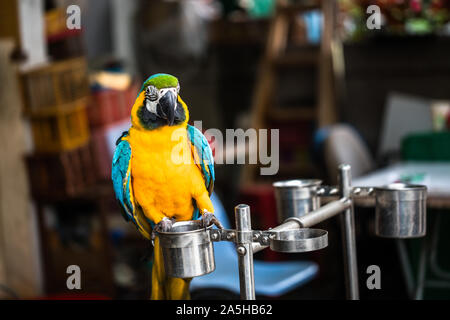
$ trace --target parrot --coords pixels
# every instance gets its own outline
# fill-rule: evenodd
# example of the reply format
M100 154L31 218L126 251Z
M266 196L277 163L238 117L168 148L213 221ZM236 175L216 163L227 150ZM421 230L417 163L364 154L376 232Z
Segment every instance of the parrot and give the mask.
M172 278L166 274L157 232L168 232L176 221L198 220L201 216L202 226L207 227L213 224L222 229L220 223L214 214L214 210L210 197L214 187L215 176L213 155L207 139L196 127L189 125L189 109L180 96L180 83L176 77L168 74L160 73L151 76L144 82L131 109L131 127L118 138L112 161L111 175L115 194L126 220L132 222L143 236L154 243L154 254L152 270L152 279L151 300L172 299L189 299L189 284L191 279Z

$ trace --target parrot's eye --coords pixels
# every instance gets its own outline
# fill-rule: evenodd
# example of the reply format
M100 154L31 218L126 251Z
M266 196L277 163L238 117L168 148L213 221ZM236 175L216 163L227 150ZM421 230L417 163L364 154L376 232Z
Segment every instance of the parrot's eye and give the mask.
M177 84L177 89L176 87L177 93L178 95L180 91L180 86L181 85Z
M158 91L156 87L152 86L148 86L146 89L145 95L147 96L150 101L156 101L158 98Z

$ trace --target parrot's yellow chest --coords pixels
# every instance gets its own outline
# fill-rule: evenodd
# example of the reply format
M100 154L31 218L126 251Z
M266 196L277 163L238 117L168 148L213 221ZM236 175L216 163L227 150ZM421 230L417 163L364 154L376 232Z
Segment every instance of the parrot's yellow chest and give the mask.
M189 144L185 126L166 126L153 130L139 130L131 128L128 140L132 149L131 170L134 195L136 201L150 220L157 223L164 217L173 217L177 220L192 220L193 209L192 194L196 191L192 181L197 181L201 173L193 161L180 161L176 156L178 150ZM192 154L188 154L192 160Z

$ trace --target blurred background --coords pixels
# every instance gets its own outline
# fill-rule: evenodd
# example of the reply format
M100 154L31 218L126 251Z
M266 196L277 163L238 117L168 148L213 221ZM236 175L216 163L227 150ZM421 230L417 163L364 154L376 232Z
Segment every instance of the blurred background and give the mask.
M449 236L450 209L450 2L445 0L153 0L14 0L0 2L0 129L2 140L0 167L0 298L71 298L148 299L151 286L152 247L131 224L125 222L116 203L110 179L111 161L116 139L129 127L130 110L143 80L157 72L171 73L180 79L181 95L191 111L190 122L202 120L203 129L252 128L279 128L280 169L275 176L260 176L258 165L216 165L215 203L232 226L234 206L240 203L250 204L254 229L262 230L278 225L272 181L315 177L330 185L336 184L337 164L351 163L355 185L375 185L401 181L428 185L428 237L411 240L380 239L374 236L374 203L361 198L356 207L356 225L361 299L449 298L450 290ZM293 273L299 276L281 287L263 283L257 289L257 298L284 299L345 299L345 291L339 219L334 218L318 226L329 231L329 246L321 251L291 255L265 250L254 256L268 267L267 273L281 283L286 262L296 262ZM195 284L192 298L238 299L237 258L231 255L226 265L230 273L222 275L231 286ZM366 285L368 266L377 265L381 270L381 290L369 290ZM66 284L70 264L81 268L81 290L69 290ZM368 20L374 11L366 12L369 5L376 5L380 13L376 29ZM217 151L250 153L243 145Z

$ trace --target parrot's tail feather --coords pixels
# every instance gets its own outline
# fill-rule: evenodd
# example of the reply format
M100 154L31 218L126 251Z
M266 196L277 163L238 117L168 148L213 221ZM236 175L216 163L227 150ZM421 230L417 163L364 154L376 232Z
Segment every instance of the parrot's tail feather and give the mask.
M165 271L163 258L161 249L159 243L159 239L160 238L156 237L154 243L154 258L152 272L152 281L151 300L189 300L190 298L189 287L191 279L172 278L166 275Z

